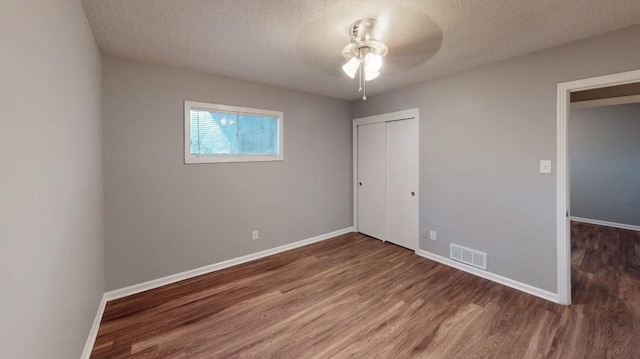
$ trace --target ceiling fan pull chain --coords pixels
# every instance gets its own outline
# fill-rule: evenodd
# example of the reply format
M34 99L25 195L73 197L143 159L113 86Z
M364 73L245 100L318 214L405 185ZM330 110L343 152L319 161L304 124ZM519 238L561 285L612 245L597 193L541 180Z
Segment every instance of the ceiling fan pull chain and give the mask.
M361 77L362 86L363 90L363 99L365 102L367 98L366 95L366 78L363 82ZM361 69L366 66L366 63L363 63L361 67ZM366 74L366 70L365 68L365 72ZM362 70L361 71L362 73Z
M359 68L358 66L359 76L359 92L363 91L362 82L363 65L361 59L361 49L358 49L358 60L360 63Z

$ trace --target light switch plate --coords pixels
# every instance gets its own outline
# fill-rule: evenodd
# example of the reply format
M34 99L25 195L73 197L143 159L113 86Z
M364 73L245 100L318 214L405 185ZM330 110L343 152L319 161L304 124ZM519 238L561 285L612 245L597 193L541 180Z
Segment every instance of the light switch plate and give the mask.
M548 174L552 173L551 164L552 163L551 160L540 160L540 173L547 174Z

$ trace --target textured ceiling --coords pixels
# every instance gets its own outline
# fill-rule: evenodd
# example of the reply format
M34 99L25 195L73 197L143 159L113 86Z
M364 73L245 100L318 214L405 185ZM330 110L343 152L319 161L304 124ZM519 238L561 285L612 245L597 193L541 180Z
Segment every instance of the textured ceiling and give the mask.
M349 41L348 29L351 23L363 17L374 17L385 26L385 40L390 48L379 78L367 84L368 95L379 93L466 69L626 27L640 23L640 0L383 0L379 1L329 0L233 0L224 1L187 0L82 0L100 50L105 54L181 67L350 100L359 98L356 81L348 78L339 71L342 64L341 50Z

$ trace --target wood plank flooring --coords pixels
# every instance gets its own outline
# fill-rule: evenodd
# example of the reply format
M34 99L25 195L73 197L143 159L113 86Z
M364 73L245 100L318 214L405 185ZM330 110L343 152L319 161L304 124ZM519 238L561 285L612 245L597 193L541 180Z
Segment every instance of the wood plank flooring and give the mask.
M639 233L574 223L572 227L572 253L574 306L560 306L417 256L408 250L355 233L346 235L108 303L91 358L489 358L640 358L640 238Z

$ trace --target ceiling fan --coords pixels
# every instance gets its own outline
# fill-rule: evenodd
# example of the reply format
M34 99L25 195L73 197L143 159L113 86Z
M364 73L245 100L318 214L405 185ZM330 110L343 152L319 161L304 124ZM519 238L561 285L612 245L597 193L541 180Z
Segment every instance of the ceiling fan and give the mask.
M410 71L423 65L437 53L441 46L443 37L441 28L429 15L418 9L398 5L382 7L374 4L367 4L354 8L352 4L337 7L311 20L300 30L296 43L296 52L302 62L311 68L330 76L340 77L344 80L356 79L360 89L360 98L366 98L369 91L377 93L395 84L399 78L410 76Z
M388 53L388 48L380 39L379 29L376 26L376 19L370 18L364 18L353 23L350 28L350 43L345 46L342 51L342 55L347 61L342 67L343 71L351 78L355 78L357 72L359 76L359 92L363 92L363 100L367 100L366 93L366 82L377 78L382 64L382 58Z

